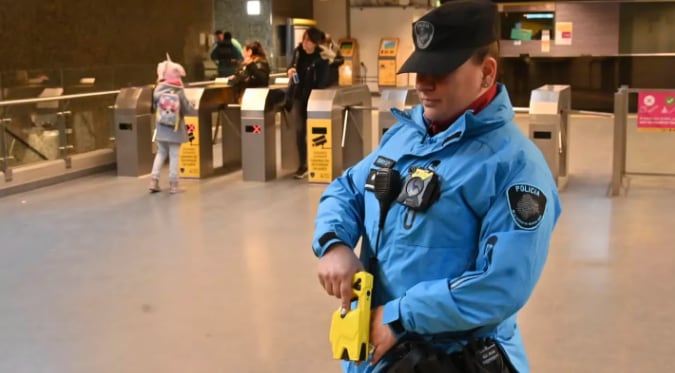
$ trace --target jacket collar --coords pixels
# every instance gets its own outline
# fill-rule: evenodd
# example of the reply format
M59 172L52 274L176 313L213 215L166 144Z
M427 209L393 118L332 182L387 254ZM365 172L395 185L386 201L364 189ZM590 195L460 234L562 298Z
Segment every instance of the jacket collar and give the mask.
M468 109L455 120L448 128L432 137L427 135L427 122L424 117L424 108L421 104L408 111L402 111L396 108L390 109L394 116L406 126L413 126L423 139L419 145L434 145L434 147L442 147L462 140L463 139L478 136L501 127L513 119L514 113L508 94L506 87L499 83L497 85L497 93L493 100L483 109L475 115L472 109Z

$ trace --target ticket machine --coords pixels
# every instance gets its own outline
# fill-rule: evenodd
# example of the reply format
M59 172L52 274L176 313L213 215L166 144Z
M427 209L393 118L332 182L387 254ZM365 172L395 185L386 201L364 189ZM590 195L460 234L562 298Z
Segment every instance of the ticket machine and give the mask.
M378 57L378 84L380 88L393 87L397 87L397 78L396 73L398 69L396 60L399 46L399 38L391 37L386 37L381 39Z
M340 52L344 59L344 63L339 68L339 86L348 86L359 83L360 79L360 61L358 51L358 45L356 39L340 39L338 43Z

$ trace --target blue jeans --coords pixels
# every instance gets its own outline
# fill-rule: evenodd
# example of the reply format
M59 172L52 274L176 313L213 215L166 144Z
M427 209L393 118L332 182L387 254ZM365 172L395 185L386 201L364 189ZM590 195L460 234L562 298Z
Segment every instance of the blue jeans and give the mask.
M158 150L155 157L151 174L153 179L159 179L160 175L160 171L168 155L169 158L169 179L172 183L178 181L178 163L181 144L159 141L157 143Z

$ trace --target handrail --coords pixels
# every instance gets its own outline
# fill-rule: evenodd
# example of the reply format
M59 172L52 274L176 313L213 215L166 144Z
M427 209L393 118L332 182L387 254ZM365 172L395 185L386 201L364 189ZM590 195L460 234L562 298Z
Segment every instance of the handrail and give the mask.
M223 81L214 80L200 81L192 82L187 84L188 87L194 87L205 86L213 84L227 84L227 81L223 78L217 78L222 80ZM269 78L286 77L287 77L287 73L272 73L274 74L269 74Z
M580 110L569 110L568 113L571 114L576 114L587 115L604 117L613 118L615 114L611 113L594 111Z
M209 81L201 81L191 82L187 84L187 87L193 87L206 86L214 84L219 84L223 85L227 84L227 81L226 81L207 80Z
M371 106L355 105L347 105L343 107L343 109L360 110L366 110L364 111L372 110L378 110L379 108Z
M121 90L115 90L113 91L107 91L87 93L67 95L60 96L46 97L26 99L8 100L0 101L0 107L17 105L30 104L44 102L59 101L64 100L84 98L100 96L118 94Z

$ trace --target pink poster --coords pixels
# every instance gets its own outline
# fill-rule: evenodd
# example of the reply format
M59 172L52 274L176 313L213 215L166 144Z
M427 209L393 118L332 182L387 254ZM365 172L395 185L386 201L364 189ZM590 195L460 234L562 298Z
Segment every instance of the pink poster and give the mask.
M673 131L675 131L675 91L668 92L664 91L655 92L646 91L638 93L638 111L637 122L638 130Z

